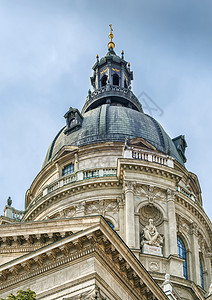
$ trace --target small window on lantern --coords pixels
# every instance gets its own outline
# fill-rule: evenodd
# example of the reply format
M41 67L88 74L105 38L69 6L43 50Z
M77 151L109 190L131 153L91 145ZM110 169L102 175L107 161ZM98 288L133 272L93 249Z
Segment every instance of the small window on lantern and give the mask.
M74 165L72 162L71 164L64 167L62 173L63 177L64 176L66 175L74 172Z
M127 88L128 86L127 87L127 82L125 78L124 83L124 87Z
M107 82L107 77L108 76L104 75L101 80L101 84L102 88L104 86L106 86Z
M118 86L119 86L119 76L116 74L114 74L113 77L113 85Z

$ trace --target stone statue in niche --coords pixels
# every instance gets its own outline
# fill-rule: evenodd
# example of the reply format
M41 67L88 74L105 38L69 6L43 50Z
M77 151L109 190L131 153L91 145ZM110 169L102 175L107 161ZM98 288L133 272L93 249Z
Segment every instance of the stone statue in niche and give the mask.
M143 231L141 245L143 254L148 254L160 256L164 256L162 254L162 250L163 238L159 233L153 223L153 219L149 219L149 224L145 226L144 230Z
M143 238L142 245L145 244L146 244L158 247L162 247L163 242L163 238L158 232L156 228L153 224L153 220L151 219L149 219L149 224L146 226L145 227L143 231Z

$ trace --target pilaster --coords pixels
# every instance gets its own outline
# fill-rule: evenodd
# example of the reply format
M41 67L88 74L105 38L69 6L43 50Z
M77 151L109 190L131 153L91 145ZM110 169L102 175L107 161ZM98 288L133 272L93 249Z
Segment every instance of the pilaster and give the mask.
M135 214L135 247L136 249L140 249L140 232L139 228L140 230L139 226L140 228L139 223L139 213Z
M135 227L134 208L134 188L133 183L129 181L125 181L125 211L126 219L125 228L126 240L126 244L131 248L135 248Z
M176 220L175 207L174 192L170 190L167 190L167 205L168 211L167 209L168 217L168 224L169 232L168 236L169 242L169 255L174 255L178 256L177 241L177 233Z
M192 271L190 274L191 279L197 284L201 286L200 273L200 266L199 253L198 248L199 250L198 239L198 227L196 223L193 223L191 226L190 235L191 233L191 247L192 257L191 255L192 260L191 263L192 267Z
M123 194L122 197L117 199L117 200L119 203L119 234L122 238L123 240L124 238L124 207Z

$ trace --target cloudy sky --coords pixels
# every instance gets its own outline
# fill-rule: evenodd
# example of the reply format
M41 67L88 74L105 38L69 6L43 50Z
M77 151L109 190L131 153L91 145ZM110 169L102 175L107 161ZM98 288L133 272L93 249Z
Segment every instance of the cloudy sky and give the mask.
M115 48L117 55L124 49L126 61L130 61L134 74L133 91L138 96L144 91L163 111L162 117L159 110L152 111L153 115L162 125L169 135L173 138L181 134L185 135L187 142L187 169L199 175L205 210L212 219L211 193L210 189L212 182L211 177L212 161L211 157L212 141L211 137L212 121L211 113L212 109L212 62L211 58L212 48L212 1L180 0L176 1L164 0L113 1L59 0L0 0L0 159L0 216L9 195L13 198L13 206L19 209L24 209L25 193L40 170L49 145L56 134L65 124L64 115L70 106L82 108L90 85L89 78L92 73L91 68L95 62L97 52L100 57L106 55L108 39L109 24L113 23Z

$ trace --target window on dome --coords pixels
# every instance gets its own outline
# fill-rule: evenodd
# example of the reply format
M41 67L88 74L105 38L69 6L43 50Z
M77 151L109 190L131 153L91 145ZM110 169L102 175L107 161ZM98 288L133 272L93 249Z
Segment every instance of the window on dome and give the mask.
M74 125L75 125L76 121L75 117L74 119L73 117L70 121L69 126L70 127Z
M185 260L183 264L183 274L186 279L188 279L187 268L187 263L186 248L184 243L180 237L178 235L177 240L178 256L183 259Z
M72 163L69 165L65 166L62 172L62 174L63 176L74 172L74 164Z
M116 74L114 74L113 77L113 85L119 86L119 76Z
M101 80L101 84L102 88L104 86L106 86L107 82L107 77L108 76L104 75Z
M200 262L200 274L201 286L204 290L204 280L203 265L202 258L201 257L199 258Z

